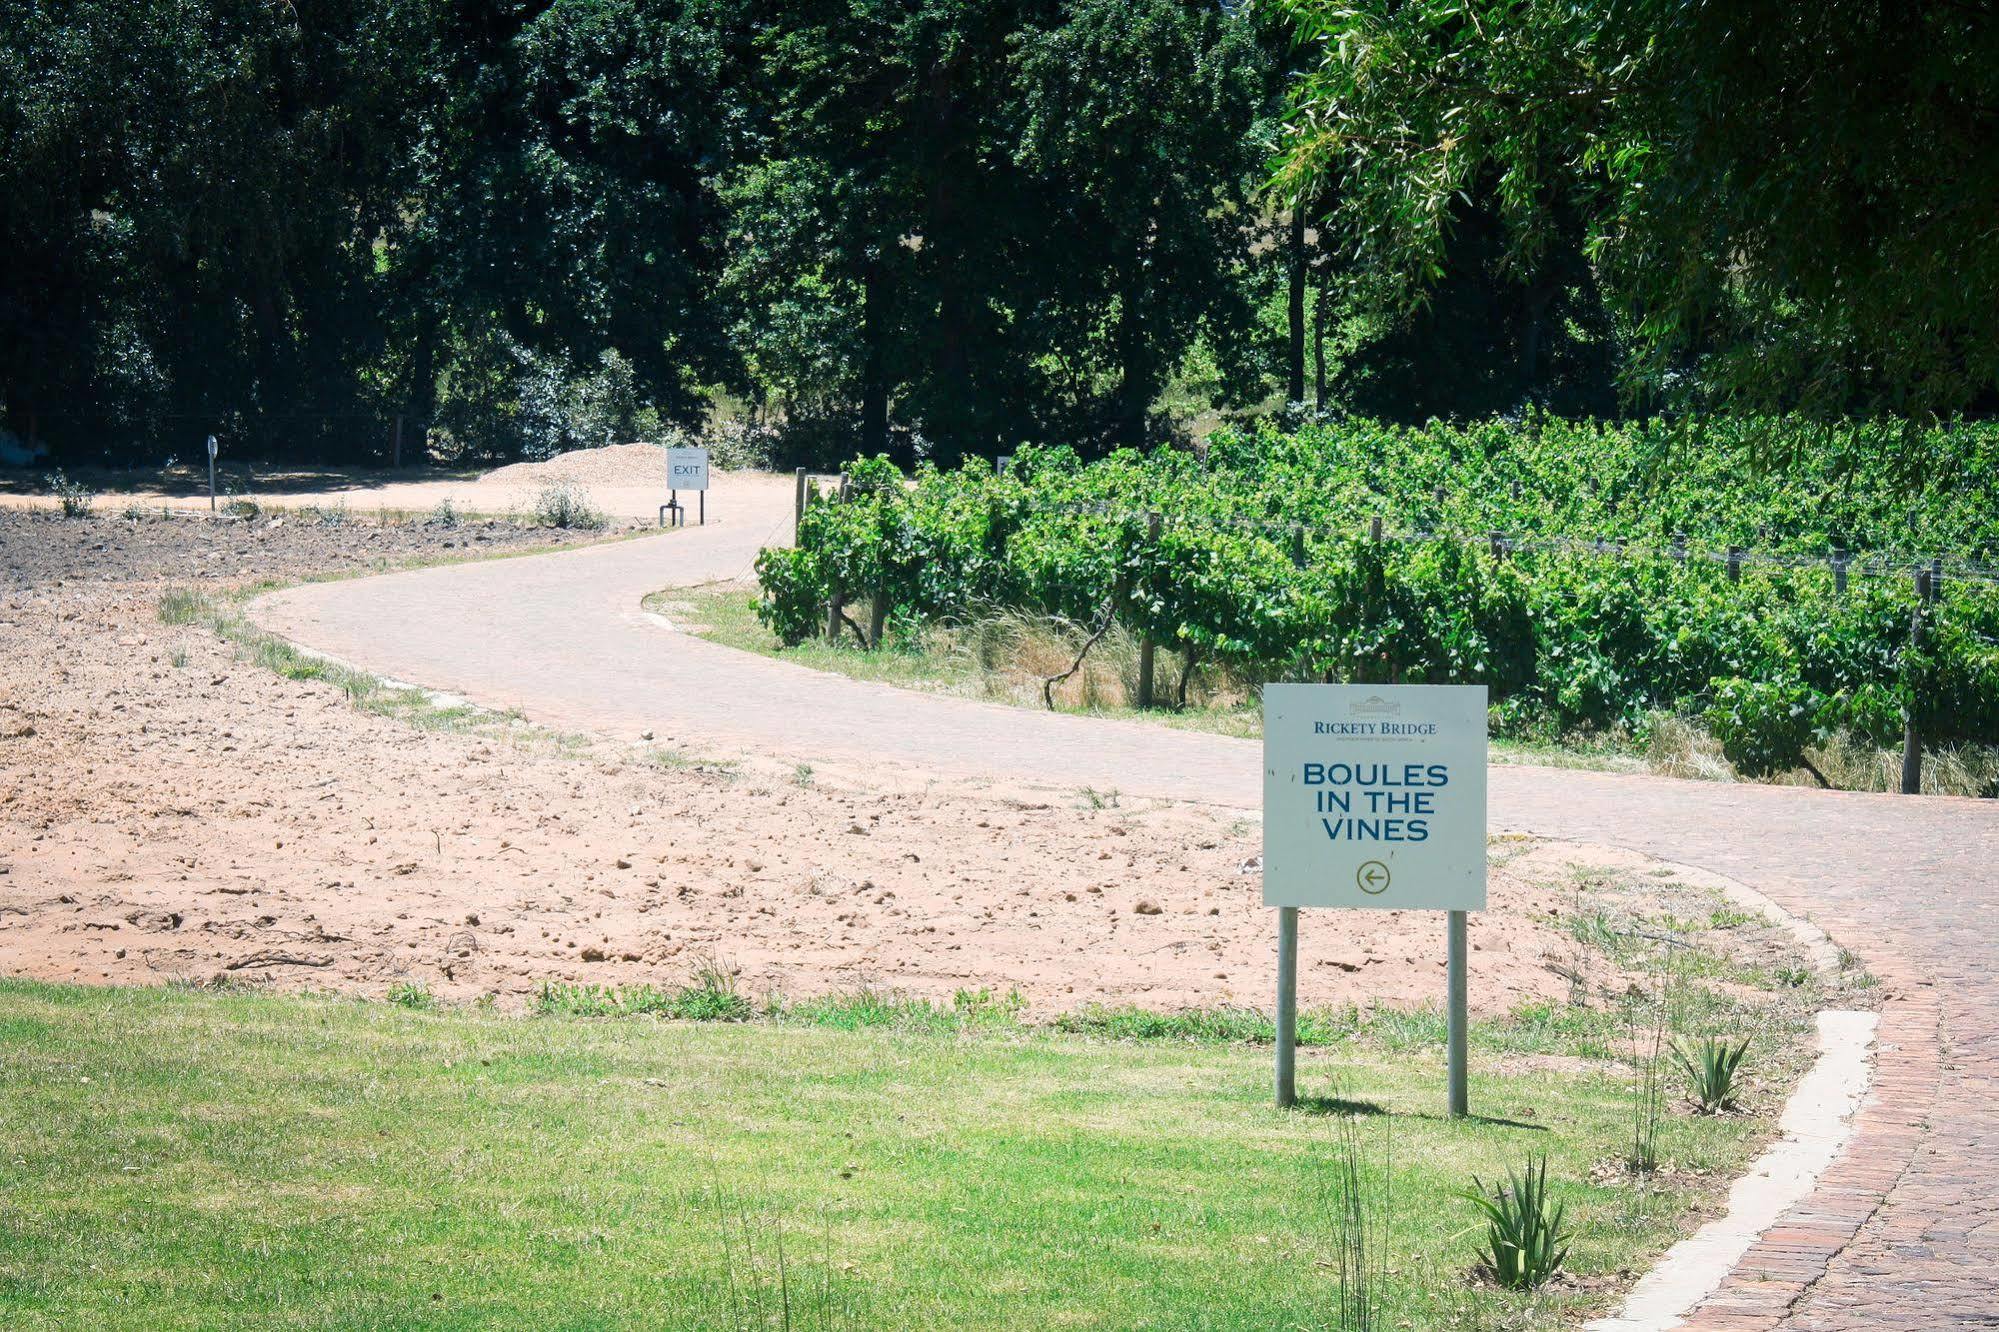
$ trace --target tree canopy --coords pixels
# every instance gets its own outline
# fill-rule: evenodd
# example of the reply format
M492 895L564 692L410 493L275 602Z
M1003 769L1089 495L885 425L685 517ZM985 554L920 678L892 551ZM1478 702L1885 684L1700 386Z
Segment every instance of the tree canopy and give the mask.
M1776 0L1625 0L1600 6L1559 0L1278 0L1311 56L1294 96L1280 173L1295 187L1332 184L1339 200L1335 225L1382 287L1410 300L1443 279L1469 210L1490 214L1505 228L1504 263L1529 282L1580 244L1620 323L1632 391L1690 393L1696 401L1839 412L1952 413L1990 406L1999 374L1999 238L1999 23L1989 5L1836 0L1804 6Z
M1410 422L1532 409L1577 415L1740 406L1901 417L1988 411L1999 401L1999 252L1990 225L1999 188L1999 28L1982 5L1631 0L1272 0L1249 6L1178 0L364 0L41 0L0 15L0 431L77 458L187 455L209 431L250 449L337 460L382 458L397 418L458 457L528 455L702 421L718 408L776 425L800 457L884 451L944 460L1040 440L1095 451L1176 436L1196 421L1296 402Z

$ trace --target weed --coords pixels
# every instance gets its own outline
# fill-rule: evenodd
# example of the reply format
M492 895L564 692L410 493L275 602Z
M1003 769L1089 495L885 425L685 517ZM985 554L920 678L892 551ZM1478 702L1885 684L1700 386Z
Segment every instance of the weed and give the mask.
M780 1020L845 1030L876 1028L949 1034L971 1030L998 1031L1018 1029L1026 999L1015 989L1002 997L985 988L957 991L948 1007L928 1000L864 985L854 990L794 1003L774 1001L766 1009L768 1015Z
M718 1167L708 1208L717 1219L717 1240L724 1272L718 1295L704 1325L723 1328L730 1332L809 1332L872 1326L872 1320L857 1311L854 1284L834 1274L853 1265L834 1261L831 1222L821 1222L817 1260L809 1269L796 1255L797 1243L787 1250L784 1220L764 1207L753 1213L740 1196L723 1188Z
M1558 1272L1566 1258L1571 1234L1563 1229L1565 1205L1550 1198L1546 1183L1547 1159L1545 1154L1529 1158L1523 1174L1509 1170L1509 1185L1491 1191L1474 1175L1473 1188L1460 1195L1477 1206L1487 1220L1487 1239L1480 1259L1488 1274L1500 1285L1511 1290L1533 1290Z
M1775 973L1776 979L1785 988L1801 988L1809 984L1813 978L1813 972L1807 967L1791 965L1779 966Z
M1083 786L1079 793L1088 807L1093 810L1115 809L1120 807L1120 793L1114 789L1099 791L1089 786Z
M236 519L247 522L256 520L262 513L261 504L248 496L236 494L232 491L222 508L222 512Z
M794 784L800 787L811 787L815 771L811 764L796 764L793 775Z
M1710 914L1706 928L1713 930L1726 930L1751 925L1763 924L1763 918L1755 913L1728 906L1714 908Z
M1652 993L1627 1008L1627 1021L1633 1062L1632 1139L1625 1166L1635 1175L1651 1175L1658 1167L1657 1139L1665 1102L1660 1066L1668 1018L1668 988L1662 970Z
M744 1021L753 1015L752 1006L737 990L733 971L714 958L703 958L694 963L692 984L682 991L679 997L678 1015L692 1020L715 1021Z
M170 655L170 665L175 669L184 669L188 663L189 658L186 648L182 646L175 646Z
M745 1022L756 1015L752 1004L738 993L732 972L710 959L696 963L692 983L679 989L663 990L649 984L612 986L590 983L544 982L536 997L534 1008L539 1014L586 1017L648 1016L695 1021Z
M391 1004L417 1011L429 1011L435 1008L436 1000L425 982L406 980L396 982L389 987L386 1000Z
M1381 1115L1381 1144L1378 1159L1370 1160L1363 1138L1360 1114L1340 1114L1335 1126L1332 1199L1337 1299L1334 1326L1342 1332L1370 1332L1384 1325L1388 1246L1388 1221L1393 1201L1392 1116Z
M460 525L461 519L448 495L439 500L430 512L427 520L431 525L448 529L455 529Z
M206 619L212 610L212 602L203 594L192 589L176 588L167 591L160 596L157 603L157 615L162 622L169 625L185 625Z
M344 527L349 521L350 515L344 501L328 506L312 506L303 510L302 516L311 520L324 527Z
M44 478L49 491L57 501L61 515L66 519L78 519L90 517L98 493L82 483L69 479L63 471L59 470Z
M543 486L533 501L533 519L539 526L569 530L601 530L607 526L606 516L590 499L586 491L572 483L553 482Z
M1749 1038L1744 1037L1732 1042L1724 1038L1708 1037L1691 1046L1675 1041L1673 1045L1674 1059L1685 1076L1700 1113L1711 1114L1733 1107L1735 1081L1749 1044Z

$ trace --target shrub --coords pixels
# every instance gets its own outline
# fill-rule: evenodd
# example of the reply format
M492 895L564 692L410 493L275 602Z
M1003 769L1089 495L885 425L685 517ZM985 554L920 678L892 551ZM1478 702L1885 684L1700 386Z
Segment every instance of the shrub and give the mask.
M755 567L762 593L756 609L759 620L787 646L794 646L813 636L821 625L826 603L821 595L816 558L810 550L770 547L758 554Z
M428 521L431 525L448 529L454 529L460 525L460 518L449 496L442 497L431 511Z
M607 526L606 516L590 499L586 491L576 485L565 482L552 482L543 486L536 496L533 505L533 518L538 525L550 528L576 530L601 530Z
M66 519L80 519L90 516L98 493L82 483L68 478L64 472L58 470L45 478L46 485L57 501L61 515Z
M1563 1229L1565 1205L1549 1197L1546 1180L1547 1162L1545 1154L1528 1159L1524 1173L1509 1170L1509 1184L1491 1191L1474 1175L1472 1188L1461 1195L1479 1208L1487 1223L1487 1237L1480 1256L1482 1265L1493 1279L1509 1290L1533 1290L1558 1272L1566 1259L1571 1233Z
M1735 1081L1749 1044L1747 1036L1735 1041L1710 1037L1690 1046L1677 1041L1673 1045L1674 1058L1684 1076L1701 1113L1712 1114L1733 1107Z
M1817 710L1812 690L1793 680L1757 681L1733 678L1714 682L1714 700L1705 711L1704 720L1721 745L1725 757L1744 777L1759 778L1811 765L1805 750L1816 738L1814 718Z

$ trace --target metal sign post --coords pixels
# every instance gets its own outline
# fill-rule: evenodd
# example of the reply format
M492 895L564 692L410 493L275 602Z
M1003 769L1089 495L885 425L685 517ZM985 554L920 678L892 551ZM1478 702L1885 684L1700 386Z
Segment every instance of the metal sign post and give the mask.
M218 452L218 441L214 435L208 435L206 442L208 461L211 512L216 511L216 463Z
M1447 911L1448 1107L1453 1117L1467 1114L1467 912L1484 908L1486 896L1486 690L1477 686L1272 685L1264 689L1264 902L1279 909L1275 1091L1279 1106L1294 1104L1298 911L1299 907Z

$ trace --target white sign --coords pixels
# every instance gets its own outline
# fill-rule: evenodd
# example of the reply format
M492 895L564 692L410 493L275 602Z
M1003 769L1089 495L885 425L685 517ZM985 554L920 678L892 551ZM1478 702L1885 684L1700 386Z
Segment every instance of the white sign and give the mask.
M1410 686L1273 684L1264 688L1264 901L1267 906L1482 911L1486 896L1487 772L1487 690L1482 686Z
M705 491L708 487L709 466L707 449L703 447L670 447L666 450L668 464L669 488L673 490Z
M218 445L216 437L211 435L207 439L206 444L208 456L212 460L216 458L218 453Z

